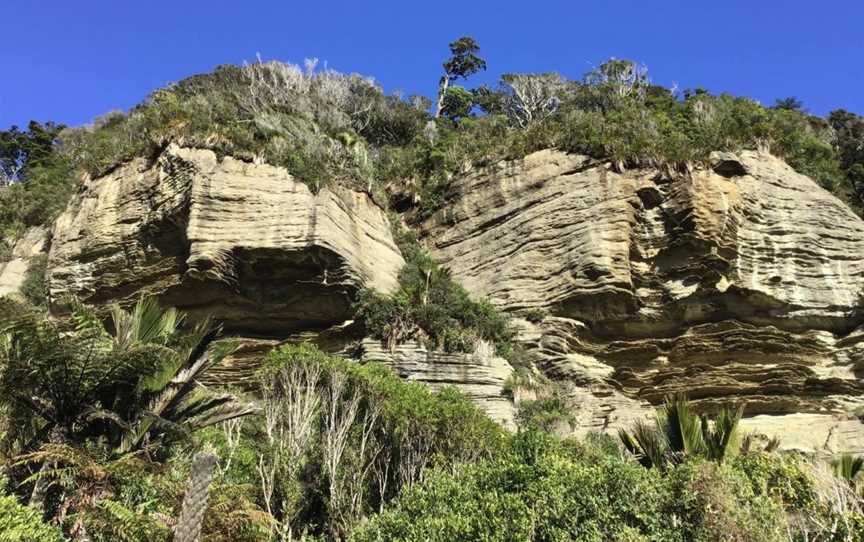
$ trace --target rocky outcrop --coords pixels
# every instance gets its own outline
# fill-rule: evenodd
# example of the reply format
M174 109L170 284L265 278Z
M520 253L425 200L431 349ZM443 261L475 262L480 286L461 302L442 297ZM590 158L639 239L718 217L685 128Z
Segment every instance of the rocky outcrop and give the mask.
M0 296L16 293L20 290L26 279L32 259L44 251L48 232L43 227L36 227L28 230L13 246L10 257L6 262L0 262Z
M838 200L773 156L752 152L713 155L711 166L673 179L653 171L615 172L610 165L555 151L540 151L521 160L470 171L456 182L443 209L421 225L434 254L470 292L487 297L506 311L543 311L551 315L538 324L523 323L522 338L547 374L568 384L581 431L618 427L647 412L669 392L684 391L709 409L731 401L747 401L750 427L777 430L789 414L821 416L846 436L833 441L837 449L864 449L864 428L850 413L864 404L860 323L864 268L864 223Z
M573 431L612 430L649 415L668 393L684 391L707 411L732 402L747 402L747 429L781 437L785 446L815 451L864 451L864 427L855 415L864 406L864 316L861 305L864 273L864 223L835 198L776 158L755 152L714 155L710 166L672 177L654 170L616 171L610 164L547 149L525 158L470 170L456 178L441 210L420 225L423 242L468 291L517 316L520 342L538 369L563 386L573 410ZM284 342L315 341L325 350L390 365L399 375L436 387L454 384L498 421L512 426L514 408L503 387L513 368L482 345L473 354L445 354L408 342L391 351L350 324L352 299L358 288L394 289L403 260L393 241L386 214L365 194L334 186L315 193L280 168L171 145L152 160L136 159L97 179L90 179L55 224L48 265L50 296L57 310L68 293L92 303L132 299L146 292L195 315L211 315L223 323L227 334L251 339L210 378L251 384L256 364L269 349Z
M212 151L182 148L171 145L154 160L136 159L99 178L88 180L78 196L56 222L49 260L49 293L55 304L70 293L89 303L129 299L144 293L157 295L165 302L197 315L211 315L224 324L226 332L257 336L285 336L295 331L323 329L350 318L352 297L359 288L369 286L385 292L394 289L403 260L393 241L386 215L367 195L342 188L326 188L315 194L281 168L216 156Z
M470 398L494 420L507 427L514 428L514 405L504 391L505 383L513 370L507 361L494 355L494 348L481 341L473 353L447 353L430 350L414 342L410 342L396 346L392 351L383 347L380 341L365 338L362 342L361 360L379 362L389 366L399 375L409 380L423 383L435 389L450 386L454 387Z

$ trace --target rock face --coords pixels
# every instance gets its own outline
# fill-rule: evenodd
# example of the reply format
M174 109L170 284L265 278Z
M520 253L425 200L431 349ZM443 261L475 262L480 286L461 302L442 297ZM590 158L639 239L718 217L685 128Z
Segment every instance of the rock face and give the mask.
M864 450L864 427L850 413L864 404L864 360L861 300L864 274L864 222L828 193L775 157L754 152L713 155L712 166L673 180L654 171L614 172L609 165L554 151L541 151L523 159L469 172L455 183L444 208L421 226L435 255L468 290L509 311L541 310L551 315L537 324L523 323L522 340L536 352L543 371L570 387L580 432L625 425L662 401L665 394L682 390L708 408L732 401L747 401L748 426L774 433L818 420L832 435L827 444L833 451ZM796 442L794 446L821 449L827 440L815 437L807 444Z
M18 292L25 281L31 260L43 252L46 240L46 229L39 227L29 229L17 242L12 249L10 260L0 263L0 297Z
M650 414L668 392L685 392L707 410L732 402L747 402L747 429L781 437L784 446L816 451L864 451L864 427L854 413L864 409L864 322L864 222L817 185L772 156L753 152L714 155L711 165L677 177L646 170L617 172L607 163L549 150L458 175L442 209L419 226L423 241L468 291L517 316L519 339L540 370L567 389L577 433L621 427ZM153 160L137 159L87 183L54 226L48 266L49 292L56 309L67 293L92 303L130 300L146 292L195 315L214 315L230 335L255 339L210 377L247 382L263 352L284 341L313 340L329 351L387 363L404 377L434 386L456 385L503 425L513 425L513 406L503 388L513 368L481 345L473 354L444 355L409 342L389 351L349 324L353 294L362 286L391 291L404 262L392 238L386 214L367 195L342 188L323 189L316 195L282 169L171 145ZM3 285L20 282L23 260L40 248L33 244L0 270Z
M421 382L435 389L447 386L454 386L470 398L494 420L509 428L514 428L514 407L512 401L504 392L504 385L513 370L507 361L494 355L494 348L481 341L474 353L468 354L431 351L413 342L398 345L392 352L382 346L380 341L365 339L362 343L361 361L376 361L388 365L399 375L409 380Z
M367 195L340 188L324 189L314 195L306 185L296 181L282 168L244 162L228 157L219 160L212 151L180 148L172 145L153 161L137 159L100 178L86 182L82 192L56 222L49 260L49 292L54 303L71 293L90 303L129 299L143 292L158 295L164 302L195 314L211 314L224 324L227 332L258 336L283 336L298 330L323 329L351 318L350 304L355 291L367 285L386 292L396 286L398 272L404 262L393 241L387 216Z

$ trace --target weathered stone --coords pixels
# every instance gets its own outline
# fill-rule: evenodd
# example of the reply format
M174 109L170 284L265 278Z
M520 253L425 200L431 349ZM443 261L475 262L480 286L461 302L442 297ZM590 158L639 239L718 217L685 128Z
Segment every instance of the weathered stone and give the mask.
M572 406L576 433L620 428L650 415L667 393L685 392L709 412L729 403L747 402L746 429L781 437L784 446L822 452L864 451L864 427L853 414L864 409L864 316L861 309L864 272L864 223L835 198L776 158L755 152L714 154L708 166L676 179L649 169L621 173L606 163L547 149L517 161L498 163L457 177L442 209L419 226L425 243L468 291L514 314L532 314L533 323L518 317L519 339L539 369L562 386ZM223 323L228 334L252 339L210 378L248 383L263 354L277 344L309 340L334 353L387 363L404 377L438 387L452 384L469 395L495 419L512 427L514 406L502 389L513 368L482 345L473 355L432 352L414 343L400 345L392 352L348 324L352 295L363 286L391 291L403 261L393 242L385 213L364 194L337 187L314 194L281 168L216 157L212 152L170 146L152 161L137 159L87 183L55 225L49 263L50 294L55 303L71 293L88 302L128 301L146 292L196 315L210 314Z
M31 260L44 251L47 234L45 228L37 227L28 230L13 246L9 260L0 263L0 296L18 293L26 278Z
M469 354L432 351L414 342L400 344L392 351L382 346L381 341L366 338L362 343L361 360L365 362L376 361L388 365L399 375L409 380L421 382L435 389L447 386L453 386L470 398L494 420L507 427L514 427L514 405L504 391L504 385L513 370L507 361L494 355L492 347L481 341L474 353Z
M711 169L697 169L692 176L670 179L654 171L615 172L609 165L547 149L523 159L469 172L455 183L445 207L421 226L434 254L468 290L511 312L542 308L553 316L536 325L522 323L521 337L547 375L568 384L581 431L618 427L651 411L667 393L685 391L708 411L729 402L747 401L750 426L776 430L786 415L819 415L844 428L844 447L864 446L864 427L847 414L864 404L860 331L864 264L864 223L838 200L775 157L755 152L713 155Z
M153 162L138 158L105 176L87 181L82 192L56 221L49 263L49 290L55 302L72 293L88 303L130 299L146 292L195 315L213 315L230 333L283 337L295 331L323 329L350 318L353 294L366 285L386 292L394 288L403 260L393 241L386 215L367 195L342 188L324 189L315 194L280 167L243 162L229 157L219 159L212 151L181 148L171 145Z

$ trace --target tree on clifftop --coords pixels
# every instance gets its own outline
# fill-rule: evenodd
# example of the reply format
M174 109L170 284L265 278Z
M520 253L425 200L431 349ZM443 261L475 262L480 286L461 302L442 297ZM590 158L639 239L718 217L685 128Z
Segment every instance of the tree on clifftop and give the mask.
M450 83L461 78L464 79L477 72L486 69L486 61L477 55L479 51L479 44L471 37L464 36L449 44L452 57L443 63L444 73L440 79L435 114L435 118L439 118L443 110Z

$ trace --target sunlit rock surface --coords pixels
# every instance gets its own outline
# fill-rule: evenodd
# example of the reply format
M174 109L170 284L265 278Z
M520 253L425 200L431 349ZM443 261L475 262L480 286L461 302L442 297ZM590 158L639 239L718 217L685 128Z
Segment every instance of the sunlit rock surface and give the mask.
M456 279L476 294L488 296L498 307L515 312L538 308L550 314L541 323L523 325L522 339L537 355L541 369L570 388L578 432L625 426L661 402L666 393L683 391L709 409L730 402L747 402L748 428L781 434L785 423L794 428L807 415L819 415L820 424L842 438L813 437L810 447L837 450L864 450L863 428L852 413L864 403L860 304L864 274L864 223L838 200L772 155L749 152L713 155L711 167L671 178L656 171L614 172L608 164L554 151L540 151L521 160L475 169L457 181L444 208L421 225L427 242ZM803 431L789 447L801 447L807 431Z
M154 160L137 159L100 178L88 181L80 194L56 222L49 260L50 297L56 302L71 293L90 303L129 299L145 292L158 295L163 301L195 314L211 314L225 325L226 331L256 336L283 335L293 331L328 327L350 318L353 294L364 285L386 292L394 288L403 260L393 241L385 212L365 194L338 188L312 193L307 186L292 179L283 168L249 163L226 157L220 159L211 151L180 148L172 145Z
M9 260L0 263L0 297L19 292L26 279L32 259L42 253L45 247L46 239L46 230L40 226L29 230L13 245Z

